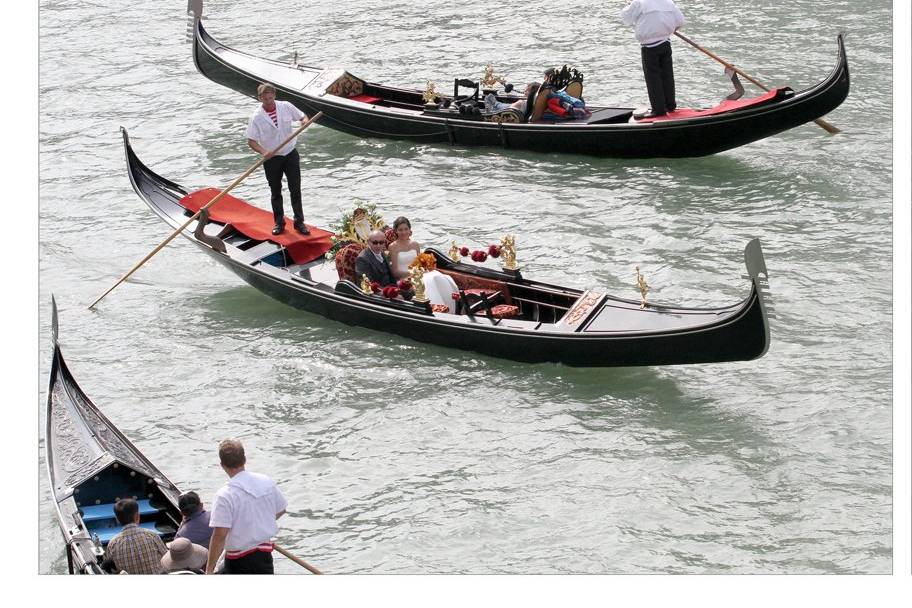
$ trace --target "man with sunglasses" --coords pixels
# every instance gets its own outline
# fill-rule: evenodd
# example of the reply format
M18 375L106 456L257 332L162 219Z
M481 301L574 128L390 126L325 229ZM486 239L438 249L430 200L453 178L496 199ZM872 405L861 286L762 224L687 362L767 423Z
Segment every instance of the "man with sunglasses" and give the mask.
M387 241L384 231L374 230L368 236L368 248L361 251L356 260L355 269L356 280L360 282L365 275L369 281L378 283L382 287L397 284L392 272L391 266L384 253L387 248Z

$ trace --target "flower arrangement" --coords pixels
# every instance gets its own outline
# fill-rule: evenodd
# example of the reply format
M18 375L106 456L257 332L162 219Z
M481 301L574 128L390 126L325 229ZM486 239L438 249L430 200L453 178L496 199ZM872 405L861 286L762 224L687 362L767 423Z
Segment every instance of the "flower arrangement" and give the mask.
M355 207L352 211L343 213L339 221L330 223L330 227L334 233L331 237L331 247L325 255L326 259L332 260L340 249L351 243L358 243L365 244L368 232L373 229L386 229L386 224L383 218L376 210L376 204L355 200Z
M382 293L383 296L389 299L393 299L400 295L399 289L395 286L390 285L383 288Z
M412 284L410 280L406 279L402 279L397 282L397 287L400 291L400 292L404 291L408 291L412 289Z
M381 292L381 290L380 283L376 281L372 281L371 283L370 281L370 287L373 293L376 294Z
M476 250L471 252L471 259L476 262L480 263L485 262L488 256L486 252L481 250Z
M493 244L488 246L488 255L493 258L499 258L501 251L498 245Z
M410 268L421 267L426 272L436 270L436 259L433 254L427 253L420 253L409 265Z

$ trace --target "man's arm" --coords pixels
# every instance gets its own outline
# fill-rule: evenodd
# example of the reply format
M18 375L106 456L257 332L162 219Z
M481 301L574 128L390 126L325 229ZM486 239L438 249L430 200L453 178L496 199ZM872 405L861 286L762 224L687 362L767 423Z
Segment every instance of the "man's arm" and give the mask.
M272 157L271 151L267 150L260 145L256 140L248 138L247 141L248 146L256 152L262 155L267 160Z
M214 527L208 550L208 556L205 573L209 575L213 573L219 557L221 556L230 528Z
M622 21L625 25L634 26L641 13L641 6L639 0L634 0L630 3L621 11L621 17Z

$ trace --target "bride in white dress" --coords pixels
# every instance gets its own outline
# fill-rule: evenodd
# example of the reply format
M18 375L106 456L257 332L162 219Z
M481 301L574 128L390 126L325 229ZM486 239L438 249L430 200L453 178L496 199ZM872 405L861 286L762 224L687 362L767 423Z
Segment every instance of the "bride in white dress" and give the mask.
M405 279L410 277L409 265L413 262L421 251L420 245L411 239L412 232L410 223L407 218L400 216L393 222L393 229L398 239L389 245L389 252L393 276L397 279ZM424 273L423 280L426 295L432 304L439 304L446 305L452 314L455 310L455 304L452 298L452 293L459 290L452 278L436 270Z

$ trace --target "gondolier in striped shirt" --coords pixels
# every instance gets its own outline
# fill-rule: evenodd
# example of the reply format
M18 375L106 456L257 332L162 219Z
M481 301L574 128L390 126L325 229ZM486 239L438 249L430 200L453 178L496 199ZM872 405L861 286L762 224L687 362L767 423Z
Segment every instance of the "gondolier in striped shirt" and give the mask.
M248 146L266 158L263 165L271 193L271 202L275 223L273 235L281 234L284 230L285 220L282 193L282 176L287 179L294 219L294 227L297 232L307 235L309 231L304 222L302 206L301 187L300 156L296 149L297 137L290 141L273 155L272 151L293 133L292 122L307 119L306 115L290 102L276 100L276 89L268 83L261 83L257 89L257 96L261 103L249 121L246 133Z
M222 467L230 480L217 492L210 515L210 523L213 533L210 541L206 573L213 574L217 562L224 548L225 554L224 574L274 574L272 555L273 545L271 540L278 532L276 520L286 513L287 502L273 481L265 475L245 471L246 458L243 446L237 439L226 439L219 444L219 458Z

